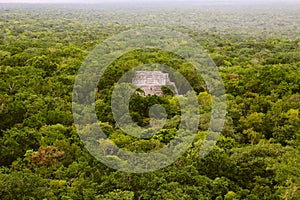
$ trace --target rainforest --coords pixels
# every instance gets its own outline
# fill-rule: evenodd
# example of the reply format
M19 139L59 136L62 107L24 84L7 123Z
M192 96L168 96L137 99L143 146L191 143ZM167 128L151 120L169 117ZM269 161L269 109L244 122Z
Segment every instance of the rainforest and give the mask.
M300 2L274 0L265 2L223 1L151 1L105 2L94 4L44 4L0 3L0 200L94 200L138 200L146 199L169 200L239 200L296 200L300 198ZM224 94L220 95L207 84L205 75L199 73L187 59L172 52L157 48L147 48L153 44L167 44L170 48L177 49L176 38L169 40L167 33L156 40L121 37L117 40L110 39L136 29L144 30L149 27L164 28L186 36L201 46L202 50L214 65L222 84L210 83L215 87L224 89ZM177 95L173 87L161 86L161 94L148 94L139 87L128 100L128 115L118 113L126 126L129 115L132 126L121 129L113 110L121 111L122 98L128 94L127 89L122 90L119 96L114 95L119 80L138 66L144 71L150 64L154 71L168 72L160 66L167 66L186 80L192 88L196 107L184 94L184 83L169 72L169 79L181 95ZM150 165L159 163L155 160L145 160L150 164L145 167L137 161L134 166L139 173L128 170L119 170L110 166L122 161L125 167L129 162L124 161L120 152L145 153L155 152L168 147L168 143L175 140L179 143L190 137L180 131L184 124L195 124L196 131L190 144L182 143L178 148L187 149L169 164L152 171L145 170ZM82 90L81 86L98 77L91 72L80 80L82 84L76 85L82 66L86 65L97 47L114 40L111 50L124 46L125 41L131 39L138 47L120 55L117 50L108 55L118 55L103 72L94 89ZM93 106L96 119L93 123L82 112L92 112L88 106L76 106L90 96L94 98ZM144 137L136 137L125 132L140 132L135 127L150 127L151 133L143 132ZM97 158L95 151L114 152L113 156L108 156L102 160ZM218 120L212 120L222 105L227 108ZM204 144L212 144L204 155L200 156ZM96 126L101 128L107 139L99 137ZM78 130L77 118L84 122L84 128ZM82 101L76 99L77 90L83 92ZM111 149L112 144L122 150L116 152ZM173 155L164 155L166 162ZM215 131L214 124L223 129ZM182 52L187 58L193 55ZM180 44L185 45L188 41L182 40ZM184 119L185 113L192 118ZM213 72L208 77L216 77ZM182 111L183 106L190 110ZM154 112L161 109L165 112ZM158 120L151 120L156 116Z

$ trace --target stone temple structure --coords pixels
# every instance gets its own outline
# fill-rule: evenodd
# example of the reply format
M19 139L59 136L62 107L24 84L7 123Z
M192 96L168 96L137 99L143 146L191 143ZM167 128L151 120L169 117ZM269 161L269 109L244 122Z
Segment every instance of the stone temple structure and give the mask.
M139 87L140 88L145 92L145 95L152 95L163 96L163 94L161 88L163 86L169 85L173 86L174 89L175 87L175 91L176 95L178 93L176 87L175 83L170 81L168 73L164 73L160 71L136 71L136 76L132 79L132 83Z

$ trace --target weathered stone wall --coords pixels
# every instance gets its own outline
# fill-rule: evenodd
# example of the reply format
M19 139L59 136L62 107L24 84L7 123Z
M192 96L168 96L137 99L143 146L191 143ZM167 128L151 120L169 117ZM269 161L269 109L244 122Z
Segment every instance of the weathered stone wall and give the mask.
M170 81L168 74L169 73L164 73L160 71L136 71L136 75L132 80L133 83L140 88L145 92L145 95L149 95L147 94L153 95L162 96L163 94L161 90L161 87L167 85L173 85L175 89L176 88L175 83Z

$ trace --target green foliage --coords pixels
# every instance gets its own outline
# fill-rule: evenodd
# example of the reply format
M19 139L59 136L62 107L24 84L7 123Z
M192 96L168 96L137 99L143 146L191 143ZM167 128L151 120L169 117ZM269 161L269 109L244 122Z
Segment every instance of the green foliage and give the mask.
M33 199L34 197L38 197L42 199L47 197L49 193L48 188L48 182L41 177L37 174L32 173L28 172L13 172L8 174L0 173L0 193L1 199L5 200L16 199Z
M299 19L296 6L295 12L279 8L285 19L265 8L263 13L253 8L249 18L237 11L227 16L221 8L198 11L194 6L192 12L167 10L158 10L148 15L143 10L120 13L116 10L77 8L2 5L0 11L0 200L18 199L80 200L91 199L178 199L271 200L300 200L300 155L300 115L300 58L299 25L290 19ZM210 123L213 96L209 92L207 86L192 64L171 52L161 49L137 49L126 53L110 64L99 81L96 93L95 105L98 122L87 126L85 134L78 135L73 121L72 110L73 85L78 70L86 57L95 46L106 39L122 31L143 25L121 25L120 21L132 18L148 22L156 18L161 20L164 15L171 18L169 28L180 31L190 36L204 47L216 64L223 79L226 91L227 113L224 127L217 143L209 154L200 159L199 152L203 153L210 144L208 140L216 135L208 130ZM162 86L163 96L144 96L140 88L130 97L129 112L134 124L153 127L143 132L144 136L155 130L156 121L151 121L151 107L158 104L165 108L167 117L161 129L150 138L140 139L123 132L115 121L111 110L111 97L117 81L129 70L150 62L171 67L186 78L196 92L199 108L200 121L195 139L187 152L171 165L157 171L140 174L133 174L116 171L99 162L90 154L82 143L79 137L88 137L90 143L101 143L100 147L104 149L112 143L127 151L146 153L163 148L176 136L181 120L180 100L186 97L175 95L170 87ZM185 17L207 30L190 29L181 25ZM98 133L94 132L96 126L100 126L110 141L102 139ZM179 94L184 87L182 80L176 80ZM181 24L173 26L171 22L176 20L178 16L183 16L177 21ZM117 156L110 156L111 161L121 159ZM265 26L260 25L264 23L272 25L272 30ZM126 91L117 98L121 100ZM235 23L242 18L244 23ZM172 82L177 78L170 75ZM156 117L162 119L163 114Z
M128 200L133 200L134 198L134 193L129 191L113 190L115 191L110 192L107 194L95 197L98 199L109 200L117 200L121 199Z

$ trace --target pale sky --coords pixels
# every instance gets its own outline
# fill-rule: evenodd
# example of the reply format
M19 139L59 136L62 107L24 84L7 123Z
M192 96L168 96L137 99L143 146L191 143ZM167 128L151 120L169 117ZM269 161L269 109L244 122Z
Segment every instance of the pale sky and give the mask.
M169 1L167 0L0 0L1 3L104 3L121 2L154 2L165 1ZM172 0L175 1L180 2L180 1L182 2L185 0ZM213 0L208 0L211 1Z
M147 3L156 2L167 2L165 1L174 2L183 2L181 3L187 2L187 0L0 0L0 3L85 3L108 3L119 2L117 3L124 2L138 2L142 3L147 2ZM233 2L249 2L249 0L188 0L188 1L199 2L224 2L228 1ZM254 0L257 2L265 3L270 2L300 2L300 0Z

